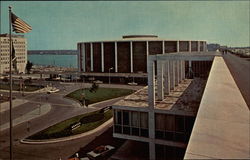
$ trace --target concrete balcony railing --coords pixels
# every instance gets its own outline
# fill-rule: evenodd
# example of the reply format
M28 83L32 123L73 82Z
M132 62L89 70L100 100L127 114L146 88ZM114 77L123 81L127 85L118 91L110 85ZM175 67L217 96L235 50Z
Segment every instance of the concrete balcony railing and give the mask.
M215 57L201 102L195 122L188 145L185 155L184 159L249 159L250 157L250 137L250 115L249 110L233 78L222 57Z

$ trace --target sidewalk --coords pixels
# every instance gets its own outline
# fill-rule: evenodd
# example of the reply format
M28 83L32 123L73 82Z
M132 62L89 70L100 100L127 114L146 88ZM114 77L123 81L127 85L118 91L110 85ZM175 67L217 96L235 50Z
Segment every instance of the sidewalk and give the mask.
M20 105L24 104L28 102L28 100L22 99L14 99L16 100L12 100L12 109ZM4 102L0 104L0 113L5 111L9 110L9 101L5 102Z
M110 119L98 127L94 129L81 134L79 134L67 137L53 139L43 140L36 140L24 139L20 140L21 143L28 144L47 144L61 142L72 140L88 136L95 133L96 132L100 131L105 128L111 127L113 124L113 118Z
M49 104L42 104L44 105L40 105L42 106L38 108L25 114L20 117L17 118L13 120L13 127L24 122L28 121L41 116L46 114L47 113L51 110L51 105ZM0 126L0 131L2 131L8 128L9 128L9 122L1 125Z

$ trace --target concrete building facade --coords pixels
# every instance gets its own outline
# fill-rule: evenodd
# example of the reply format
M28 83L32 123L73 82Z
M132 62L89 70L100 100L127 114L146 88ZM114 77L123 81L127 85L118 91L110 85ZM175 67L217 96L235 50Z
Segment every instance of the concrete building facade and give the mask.
M183 159L185 152L192 130L195 119L206 83L206 79L202 78L188 79L185 78L185 68L190 66L184 65L184 61L191 65L194 61L205 62L212 62L215 54L206 54L206 52L190 53L181 52L176 54L152 55L148 57L147 65L148 75L148 86L118 102L113 105L114 117L114 126L113 137L149 143L149 160Z
M149 55L163 54L181 52L199 52L207 50L206 45L207 47L206 41L177 40L170 40L158 38L158 36L152 35L128 35L119 40L109 41L82 42L77 43L78 55L78 70L81 72L102 72L106 73L110 72L119 73L147 73L147 60Z
M17 59L17 72L20 73L24 73L26 68L27 60L27 41L25 37L21 35L12 35L12 40L14 47L15 51L15 55ZM0 56L1 56L0 60L1 60L0 72L1 74L5 73L9 71L9 56L10 52L9 41L9 35L7 34L1 34L0 37L0 41L1 41L0 45L0 49L1 53Z

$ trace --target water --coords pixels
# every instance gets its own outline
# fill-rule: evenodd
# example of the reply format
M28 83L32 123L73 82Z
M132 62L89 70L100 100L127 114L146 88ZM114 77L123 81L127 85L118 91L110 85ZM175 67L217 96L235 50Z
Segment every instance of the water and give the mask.
M49 66L47 65L62 67L77 68L77 55L61 55L43 54L31 54L33 55L28 55L28 60L34 64L34 65L38 65Z

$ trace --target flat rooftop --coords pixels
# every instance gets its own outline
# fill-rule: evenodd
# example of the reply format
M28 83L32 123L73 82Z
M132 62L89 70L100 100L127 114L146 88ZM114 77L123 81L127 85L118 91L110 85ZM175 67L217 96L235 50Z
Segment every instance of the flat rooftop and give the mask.
M201 102L190 138L186 151L184 159L250 159L250 113L246 103L243 98L229 70L222 57L215 57Z
M161 101L157 101L156 99L155 109L161 111L165 111L169 113L176 114L193 115L193 117L197 113L201 98L206 84L206 79L196 78L194 79L186 79L182 81L179 85L175 87L175 90L171 91L169 95L165 95L164 99ZM115 106L122 106L138 108L143 108L147 109L148 105L148 87L145 87L128 96L114 104L112 105ZM157 85L156 88L157 90Z

